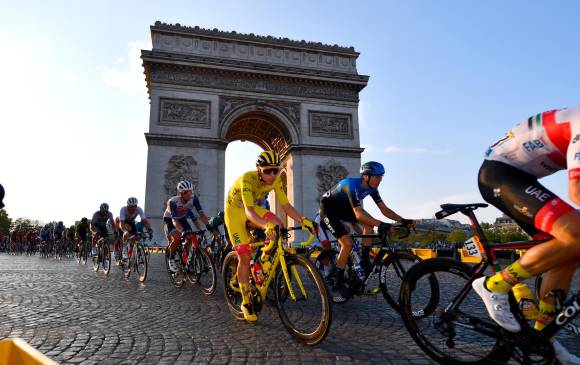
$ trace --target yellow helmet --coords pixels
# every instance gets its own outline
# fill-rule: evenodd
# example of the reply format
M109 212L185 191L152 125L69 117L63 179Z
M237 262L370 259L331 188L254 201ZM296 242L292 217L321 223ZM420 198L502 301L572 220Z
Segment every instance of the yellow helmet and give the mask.
M259 154L259 155L256 162L256 166L265 167L280 167L280 160L279 156L276 152L272 151L264 151Z

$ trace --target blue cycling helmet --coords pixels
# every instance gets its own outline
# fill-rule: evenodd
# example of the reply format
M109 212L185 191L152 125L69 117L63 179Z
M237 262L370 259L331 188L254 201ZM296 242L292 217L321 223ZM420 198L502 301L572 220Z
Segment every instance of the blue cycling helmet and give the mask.
M100 206L100 210L108 211L109 209L109 205L106 203L102 203Z
M370 161L365 163L361 166L361 175L384 175L385 171L384 166L380 163L374 161Z

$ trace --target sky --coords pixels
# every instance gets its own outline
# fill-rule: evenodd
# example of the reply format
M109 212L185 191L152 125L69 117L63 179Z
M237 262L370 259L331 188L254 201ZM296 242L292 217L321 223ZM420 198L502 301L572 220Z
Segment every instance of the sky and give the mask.
M351 46L359 52L358 73L371 76L367 87L359 94L360 142L365 149L361 159L382 161L387 171L379 190L387 205L406 218L431 218L442 202L465 203L482 201L477 186L477 174L485 149L514 125L541 111L580 105L580 32L577 16L580 12L580 2L574 1L368 1L188 1L0 1L0 181L6 189L5 207L11 218L26 217L43 221L62 220L69 225L83 216L90 216L104 200L116 213L131 195L144 202L147 150L144 134L149 126L149 105L139 50L152 48L149 27L156 21ZM234 142L226 150L226 187L240 174L252 168L259 148L248 142ZM568 202L566 175L562 171L541 181ZM481 221L493 221L500 213L493 207L478 212ZM365 206L377 217L379 213L370 201Z

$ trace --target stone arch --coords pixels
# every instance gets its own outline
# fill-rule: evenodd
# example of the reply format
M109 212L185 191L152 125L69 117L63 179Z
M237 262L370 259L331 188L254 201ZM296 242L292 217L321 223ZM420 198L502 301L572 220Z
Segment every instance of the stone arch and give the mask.
M300 140L298 131L296 127L285 114L281 112L276 108L265 103L255 102L255 103L244 105L231 110L224 118L220 126L219 134L220 138L229 142L236 140L247 140L255 143L264 149L272 149L285 156L292 145L296 145L300 144Z

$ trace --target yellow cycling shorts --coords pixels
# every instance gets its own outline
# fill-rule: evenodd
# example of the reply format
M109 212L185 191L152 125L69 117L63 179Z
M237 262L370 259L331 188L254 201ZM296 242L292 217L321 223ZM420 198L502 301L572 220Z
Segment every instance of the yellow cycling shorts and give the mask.
M249 244L249 239L246 224L249 221L246 216L244 208L237 207L226 204L224 215L226 227L227 227L230 240L235 247L241 244ZM253 206L254 210L262 219L269 214L273 214L272 212L260 206Z

